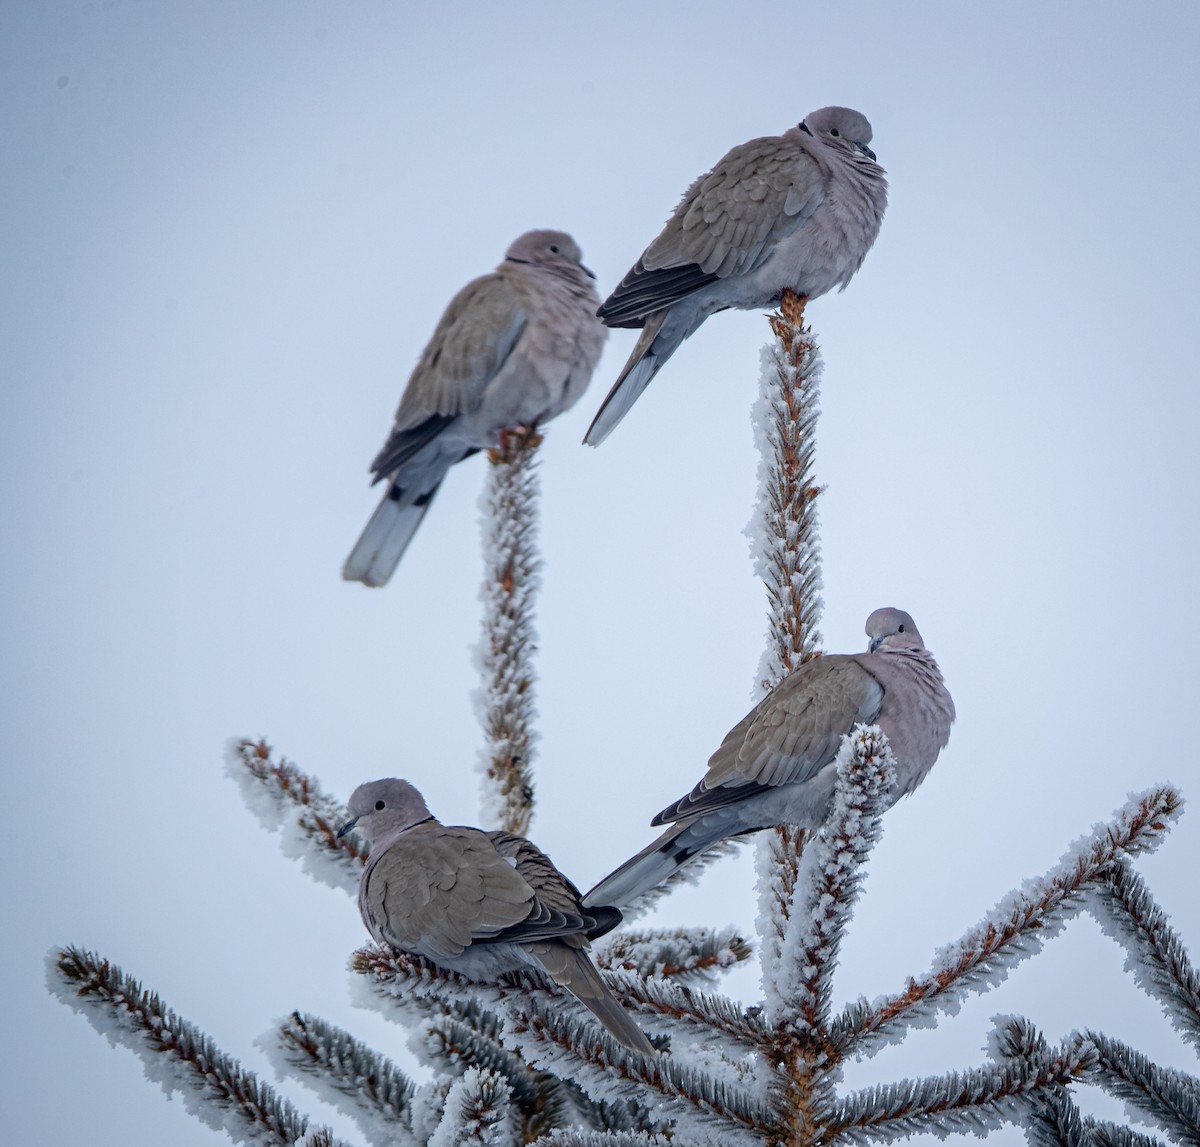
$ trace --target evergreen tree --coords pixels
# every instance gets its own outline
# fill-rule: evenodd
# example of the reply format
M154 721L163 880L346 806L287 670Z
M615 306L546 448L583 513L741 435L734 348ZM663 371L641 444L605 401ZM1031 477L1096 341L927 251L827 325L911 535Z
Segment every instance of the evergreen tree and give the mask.
M1128 950L1131 974L1192 1046L1200 1045L1200 982L1184 947L1129 862L1161 841L1182 801L1165 785L1131 799L1105 828L1072 848L1050 872L1006 897L920 975L900 978L892 995L835 1008L830 986L838 952L880 824L894 760L880 730L860 726L842 743L833 808L822 831L812 836L786 826L759 835L759 951L765 998L749 1008L712 990L721 972L750 957L751 944L731 929L624 927L595 947L607 981L662 1049L649 1061L617 1044L568 996L531 971L480 985L405 953L363 946L351 962L384 1008L412 1027L432 1078L420 1084L349 1033L297 1010L274 1033L282 1058L301 1080L350 1113L370 1144L570 1144L620 1147L664 1141L822 1145L1021 1124L1033 1144L1152 1144L1155 1135L1081 1115L1071 1089L1082 1081L1110 1091L1172 1143L1200 1144L1200 1079L1158 1067L1125 1043L1088 1029L1051 1042L1022 1016L998 1018L985 1065L846 1093L841 1087L843 1066L956 1009L969 993L987 991L1085 909ZM820 563L813 468L820 360L800 300L788 296L776 316L755 417L762 453L757 549L769 607L768 641L758 675L764 693L802 662L819 655ZM481 647L485 823L525 833L533 807L533 607L540 575L536 543L537 433L510 435L489 458L485 632ZM177 1079L197 1114L241 1142L331 1144L336 1141L123 972L96 954L70 946L53 954L51 989ZM242 741L233 766L255 801L266 792L325 879L353 893L365 855L353 838L335 835L345 810L317 782L261 742ZM702 879L704 863L734 847L726 843L673 878ZM644 897L643 910L670 885Z

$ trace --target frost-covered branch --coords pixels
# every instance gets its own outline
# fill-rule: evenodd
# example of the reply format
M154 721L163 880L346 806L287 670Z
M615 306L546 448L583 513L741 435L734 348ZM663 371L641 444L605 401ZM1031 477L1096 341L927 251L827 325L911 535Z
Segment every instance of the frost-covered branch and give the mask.
M529 1147L668 1147L672 1140L659 1135L646 1132L614 1131L604 1132L577 1130L557 1130L534 1141Z
M1181 1142L1200 1145L1200 1079L1180 1071L1159 1066L1125 1043L1088 1029L1080 1034L1081 1039L1095 1045L1099 1056L1093 1080L1110 1093L1135 1107L1173 1138Z
M1084 1117L1084 1125L1089 1147L1155 1147L1166 1147L1165 1143L1154 1136L1134 1130L1130 1127L1088 1117Z
M462 1070L471 1065L482 1066L503 1075L509 1084L513 1100L524 1108L545 1107L548 1101L544 1082L551 1078L535 1071L517 1055L501 1043L502 1023L498 1014L486 1008L480 1000L473 998L457 1002L442 1015L428 1021L424 1050L427 1061Z
M735 1002L721 995L697 991L685 985L662 979L646 978L631 974L612 982L622 999L638 1005L643 1013L668 1018L678 1023L698 1026L708 1039L715 1042L720 1034L740 1042L731 1050L736 1054L745 1054L748 1050L766 1048L770 1042L770 1033L758 1009L748 1012Z
M866 859L881 834L880 819L888 803L888 792L895 775L895 759L886 738L877 726L858 725L842 742L837 759L837 779L825 827L810 848L801 872L803 899L788 916L772 985L775 1022L786 1023L798 1033L815 1034L828 1024L832 978L841 941L860 888Z
M503 1076L510 1089L510 1100L526 1140L535 1138L556 1126L584 1126L600 1130L655 1130L660 1121L647 1119L646 1113L627 1095L606 1100L586 1095L573 1081L569 1072L557 1075L538 1069L511 1031L531 1023L525 1009L525 998L538 992L553 1001L549 1006L562 1008L562 994L531 978L509 976L500 984L479 984L415 956L368 945L352 954L351 967L362 975L372 991L419 1022L425 1030L424 1040L413 1046L436 1071L460 1074L473 1064ZM614 1059L630 1054L618 1045L614 1045ZM589 1038L598 1030L588 1019L586 1029Z
M741 1139L745 1133L771 1134L776 1128L756 1086L744 1086L730 1078L728 1072L712 1072L691 1065L678 1055L663 1054L650 1059L629 1054L603 1029L593 1025L586 1029L576 1015L564 1011L543 995L531 995L522 1000L515 1035L521 1043L525 1056L547 1070L568 1073L592 1095L609 1095L614 1098L629 1094L629 1083L654 1091L675 1123L677 1132L686 1136L689 1127L708 1134L719 1127L723 1135Z
M1029 1096L1051 1087L1060 1086L1081 1080L1095 1063L1096 1051L1089 1045L1073 1045L1055 1052L1004 1061L968 1071L865 1089L838 1101L824 1133L826 1141L838 1135L853 1143L905 1137L923 1131L935 1130L940 1136L950 1131L979 1132L995 1129L1004 1121L1022 1121Z
M1193 1047L1200 1051L1200 980L1180 939L1142 880L1126 862L1113 865L1106 875L1105 885L1091 900L1093 911L1104 930L1131 949L1127 967L1143 990L1160 1002L1167 1017Z
M1026 1130L1026 1137L1031 1147L1092 1147L1093 1142L1088 1124L1066 1088L1055 1087L1034 1093L1029 1097L1028 1110L1022 1121Z
M166 1092L180 1091L190 1111L211 1127L226 1130L238 1143L302 1144L306 1147L334 1147L335 1141L327 1128L309 1129L308 1120L269 1086L224 1053L205 1035L164 1005L157 994L142 989L139 983L119 968L91 952L69 946L52 954L51 989L65 1002L84 1013L99 1031L119 1040L144 1058L148 1076L161 1082Z
M423 996L452 997L458 994L474 997L483 1008L501 1010L505 1016L504 1044L530 1065L577 1082L593 1097L616 1102L631 1098L630 1083L655 1091L659 1100L670 1101L672 1118L728 1119L733 1129L751 1130L765 1127L766 1108L754 1093L673 1056L657 1056L652 1063L622 1047L581 1008L573 1003L564 1008L565 996L539 977L523 973L506 976L499 984L476 983L410 955L369 946L355 952L351 967L366 976L374 989L403 1006L411 1006ZM642 1005L638 1010L653 1016L657 1011L649 1001L637 997L632 976L609 973L604 977L611 990ZM680 986L663 985L666 990L695 996Z
M1031 1092L1025 1097L1026 1109L1023 1120L1031 1147L1089 1147L1091 1140L1088 1125L1066 1087L1049 1085ZM1049 1055L1049 1045L1043 1034L1028 1020L1020 1016L998 1016L990 1041L991 1050L1000 1062L1043 1063Z
M1024 891L1005 898L986 919L945 950L931 971L919 979L910 979L904 991L878 1004L861 1000L849 1006L831 1026L831 1038L844 1054L851 1048L866 1055L879 1048L884 1037L895 1039L909 1026L928 1017L935 1008L952 1013L968 993L1001 981L1016 964L1040 951L1045 941L1058 934L1067 920L1083 906L1083 892L1104 878L1119 859L1156 848L1180 808L1181 799L1173 787L1163 786L1133 799L1108 826L1103 826L1073 850L1049 873Z
M764 983L775 983L780 974L784 945L794 908L794 900L799 883L804 851L808 836L806 830L794 826L782 825L762 835L757 857L759 910L757 924Z
M339 1106L350 1110L372 1142L382 1145L414 1142L409 1131L415 1085L391 1060L371 1049L345 1031L314 1016L293 1012L277 1029L278 1048L285 1065L298 1070L322 1097Z
M497 982L474 981L411 953L369 945L354 952L350 964L352 970L364 976L371 988L400 1007L446 1014L451 1006L459 1008L475 1000L484 1010L502 1013L510 1021L504 1030L505 1046L514 1046L507 1037L529 1025L528 1010L532 999L545 999L553 1012L577 1017L589 1033L606 1037L616 1050L613 1059L639 1061L643 1058L613 1041L590 1013L577 1000L546 977L531 970L506 974ZM622 973L603 972L605 983L615 995L620 996L627 977ZM536 1060L522 1051L523 1058L532 1064Z
M536 452L543 435L533 429L505 431L500 446L488 451L488 480L482 503L486 568L482 594L484 605L484 629L479 655L483 684L479 702L485 731L483 806L484 823L521 836L527 833L533 809L534 791L532 764L536 737L533 727L535 708L533 655L537 646L533 607L540 587L541 562L537 548L539 482Z
M1028 1094L1028 1110L1023 1120L1030 1147L1163 1147L1157 1139L1125 1127L1083 1116L1066 1086L1049 1085ZM991 1041L993 1052L1000 1060L1039 1061L1047 1056L1049 1046L1044 1036L1029 1020L1019 1016L1000 1017ZM1087 1082L1095 1082L1099 1073L1103 1071L1103 1051L1089 1033L1070 1037L1075 1048L1095 1050L1096 1057Z
M786 675L817 654L821 638L817 628L822 609L820 553L815 502L821 491L812 474L816 426L819 410L820 355L810 328L803 323L804 300L786 291L779 311L768 317L777 342L764 349L759 398L751 414L760 453L758 509L749 529L756 572L764 580L768 601L768 645L759 666L759 682L763 695Z
M785 290L779 311L769 318L775 342L763 351L759 398L751 415L760 454L757 513L749 528L756 571L763 580L768 600L767 644L759 665L754 694L764 696L789 673L820 653L821 573L816 501L821 491L813 476L821 360L811 329L803 324L804 299ZM772 830L758 846L759 932L764 984L776 984L794 953L788 949L798 886L807 834L803 829L785 825ZM795 1031L777 1027L777 1044L769 1058L778 1070L771 1083L772 1103L789 1121L788 1139L808 1143L816 1135L818 1108L828 1102L828 1087L811 1070L818 1052L797 1042Z
M497 1073L485 1068L471 1067L451 1085L445 1100L443 1117L434 1135L429 1139L429 1147L460 1147L467 1144L480 1144L489 1147L518 1147L521 1139L509 1105L510 1090L506 1081Z
M634 972L643 977L651 976L679 981L698 980L713 981L717 974L752 956L752 946L731 927L721 929L701 928L683 928L663 930L624 929L612 934L593 951L597 962L602 967Z
M774 942L768 946L771 958L763 960L763 981L774 1033L769 1058L777 1066L769 1085L773 1108L791 1123L791 1138L800 1143L814 1142L833 1102L833 1071L836 1061L825 1035L829 1015L832 978L841 939L861 882L862 866L880 834L879 822L894 775L894 756L879 728L859 726L842 742L837 759L837 780L826 825L799 862L797 854L784 855L782 864L769 859L770 868L763 875L768 894L760 928L769 930Z
M325 884L356 892L361 869L368 851L359 838L352 834L338 840L337 830L346 819L345 806L324 793L317 781L284 757L276 758L265 740L240 739L232 745L227 760L228 772L238 783L247 806L269 831L282 830L282 845L286 855L300 858L308 873Z
M510 1102L516 1110L523 1141L533 1140L555 1128L582 1126L598 1130L643 1130L656 1125L639 1106L628 1100L612 1102L594 1101L569 1079L534 1069L519 1053L504 1046L501 1041L503 1026L499 1013L488 1009L478 998L465 1002L458 1001L443 1015L426 1021L426 1036L423 1049L425 1060L438 1070L462 1071L472 1065L486 1068L503 1076L510 1088Z

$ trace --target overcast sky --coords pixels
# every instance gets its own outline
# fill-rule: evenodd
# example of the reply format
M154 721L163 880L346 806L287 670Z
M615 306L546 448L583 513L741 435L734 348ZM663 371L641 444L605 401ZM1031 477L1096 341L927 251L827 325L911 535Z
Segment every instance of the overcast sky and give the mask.
M263 735L343 800L362 779L406 775L446 822L478 816L472 653L479 632L479 459L455 468L389 588L343 584L339 567L376 501L366 482L404 382L449 297L531 226L569 229L606 294L658 230L687 184L739 141L784 130L817 106L843 102L869 115L892 195L880 238L849 290L809 307L826 362L819 450L828 650L861 649L863 619L879 604L908 608L941 663L960 713L949 747L919 792L890 813L836 981L841 1000L895 990L1024 878L1038 875L1131 792L1170 779L1195 797L1198 396L1193 353L1200 239L1195 206L1200 7L1192 3L522 4L9 2L0 6L0 494L6 547L0 745L12 801L3 850L7 1017L0 1088L12 1141L212 1144L221 1141L45 990L45 955L66 942L91 947L140 978L249 1067L275 1079L254 1041L296 1006L342 1024L378 1048L405 1058L403 1028L351 1005L346 957L366 937L351 899L308 878L246 810L222 760L230 737ZM614 331L589 394L550 429L543 457L545 587L540 606L538 812L530 835L584 888L650 838L649 816L695 783L709 754L748 707L765 631L765 603L741 532L752 514L756 460L749 418L766 322L751 313L715 316L675 356L603 448L578 443L635 337ZM1124 956L1086 916L1003 987L848 1075L854 1085L980 1062L992 1014L1021 1011L1056 1039L1086 1023L1194 1073L1197 1062L1122 971ZM1158 854L1138 865L1196 953L1200 939L1200 821L1188 813ZM664 905L662 921L754 926L753 865L749 853ZM356 1128L288 1078L280 1090L354 1141ZM758 983L745 971L728 988L752 1003Z

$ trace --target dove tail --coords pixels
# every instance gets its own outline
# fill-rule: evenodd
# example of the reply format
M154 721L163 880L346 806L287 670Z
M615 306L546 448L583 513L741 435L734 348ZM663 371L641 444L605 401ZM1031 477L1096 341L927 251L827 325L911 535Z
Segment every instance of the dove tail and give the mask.
M678 338L668 345L657 338L669 311L662 310L647 318L641 334L624 368L603 402L584 438L584 444L597 446L602 443L623 418L682 340Z
M427 511L439 486L407 502L403 500L403 492L392 482L343 566L342 577L349 581L360 581L369 587L381 587L388 582Z
M677 870L729 834L729 825L701 819L687 823L675 824L642 850L605 877L583 897L584 907L610 905L622 909L629 907L636 899L664 882Z
M646 1056L654 1056L655 1050L645 1035L605 985L598 970L584 950L558 943L536 953L554 980L569 991L594 1014L605 1029L623 1046Z

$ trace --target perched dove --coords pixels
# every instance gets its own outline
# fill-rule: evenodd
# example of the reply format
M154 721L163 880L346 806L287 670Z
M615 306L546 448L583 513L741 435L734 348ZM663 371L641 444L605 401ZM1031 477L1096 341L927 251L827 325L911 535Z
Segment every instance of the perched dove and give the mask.
M582 265L580 248L568 233L535 229L514 240L498 269L467 284L450 302L406 386L389 437L371 465L375 482L387 480L386 493L343 566L343 578L381 587L388 581L450 467L475 452L498 444L502 430L542 424L572 406L587 387L608 333L594 315L599 301L590 271Z
M528 967L543 971L578 998L622 1045L650 1056L655 1049L606 987L586 951L589 941L619 924L620 912L608 907L584 911L578 889L528 840L509 833L443 825L433 817L418 790L403 779L384 779L360 785L352 794L347 810L351 818L339 831L339 837L357 826L373 845L360 881L359 908L368 930L377 942L417 954L475 980L493 980L502 973Z
M608 326L643 328L632 354L589 428L584 442L598 446L620 421L667 359L711 314L729 308L769 308L778 304L785 288L809 299L847 285L877 237L888 198L885 174L868 145L873 133L865 116L845 107L822 108L782 135L756 138L733 149L691 185L668 222L597 312Z
M659 884L690 859L722 839L782 824L818 828L827 813L836 777L835 759L842 739L858 723L878 725L888 737L898 766L892 802L915 791L947 743L956 711L933 655L927 650L910 615L899 609L881 608L867 618L868 653L820 656L791 673L730 731L709 761L707 773L691 792L653 817L652 826L674 822L659 838L607 876L583 898L584 905L628 906L635 898Z

